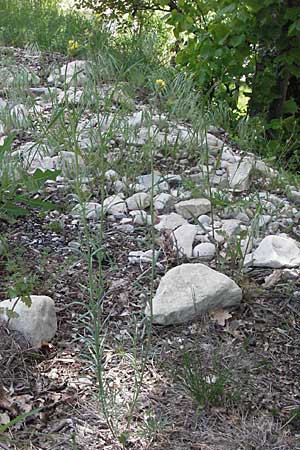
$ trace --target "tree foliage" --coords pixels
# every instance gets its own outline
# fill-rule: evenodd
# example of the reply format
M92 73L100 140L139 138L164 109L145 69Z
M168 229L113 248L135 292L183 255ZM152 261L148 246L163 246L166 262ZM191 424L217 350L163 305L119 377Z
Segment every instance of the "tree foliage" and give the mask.
M300 101L300 62L299 58L300 44L300 6L298 0L247 0L241 1L222 0L192 1L178 0L177 9L171 12L168 21L174 28L175 36L182 39L183 45L177 56L177 62L191 70L200 85L211 89L214 93L219 89L233 99L237 99L238 90L243 79L252 91L249 105L251 114L266 112L270 120L289 115L299 113Z

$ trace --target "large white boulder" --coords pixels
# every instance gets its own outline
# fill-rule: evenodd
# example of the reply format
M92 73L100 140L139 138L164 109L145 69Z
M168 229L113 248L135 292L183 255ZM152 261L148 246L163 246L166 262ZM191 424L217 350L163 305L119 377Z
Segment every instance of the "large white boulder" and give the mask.
M31 295L31 305L29 308L21 299L16 302L16 298L0 302L0 318L5 321L8 321L9 315L7 314L7 310L12 310L19 316L10 318L8 325L10 329L16 330L23 334L30 344L34 347L40 347L43 342L49 342L54 336L57 330L57 321L54 301L48 296Z
M186 219L189 219L196 218L201 215L205 214L211 211L211 204L209 200L204 198L193 198L195 199L184 200L176 204L175 207L176 212Z
M227 276L212 269L201 263L195 264L184 264L171 269L165 275L161 280L155 296L152 301L153 323L157 324L166 325L184 323L199 317L204 313L210 310L225 308L238 305L241 301L242 297L242 291L236 283ZM151 307L148 305L145 312L149 318L151 315Z
M263 239L259 246L253 253L246 256L244 263L245 267L261 267L280 268L285 267L290 268L300 266L300 251L296 241L291 238L273 235L269 235Z

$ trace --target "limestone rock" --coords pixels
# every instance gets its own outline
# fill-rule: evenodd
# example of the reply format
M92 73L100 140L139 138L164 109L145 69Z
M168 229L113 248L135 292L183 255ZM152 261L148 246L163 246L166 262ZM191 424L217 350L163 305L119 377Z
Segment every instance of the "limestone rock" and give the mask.
M201 263L195 264L184 264L171 269L166 274L161 280L155 296L152 301L153 317L153 323L157 324L166 325L184 323L199 317L204 313L210 310L230 307L238 305L241 301L242 297L242 291L236 283L227 276L212 269ZM148 317L150 316L150 308L148 304L145 312Z
M193 250L193 256L200 259L204 261L210 261L214 258L216 250L214 245L211 243L201 243L197 245L196 245L194 249Z
M84 166L84 162L83 158L79 155L76 155L74 152L61 150L63 151L60 151L57 158L57 162L56 164L57 168L61 169L65 175L71 173L75 171L78 164L78 167L82 167Z
M73 217L78 218L79 218L83 215L81 214L85 214L86 219L97 219L100 217L102 208L101 204L94 202L87 202L82 209L81 205L76 205L73 209L71 213Z
M292 268L300 265L300 251L296 241L291 238L273 235L271 235L264 238L258 247L253 253L246 256L244 264L247 267L269 267L274 269L283 267Z
M60 80L66 80L66 84L83 85L87 79L87 77L90 72L90 67L87 61L80 60L76 60L67 63L61 67L60 72Z
M187 224L187 222L181 215L174 213L170 213L172 214L163 215L159 216L159 223L155 225L155 229L159 231L168 230L174 230L180 226L184 224Z
M161 193L155 197L154 202L154 208L160 213L164 212L168 212L173 208L175 201L174 197L172 195L165 193Z
M235 234L239 230L241 223L239 220L235 219L228 219L222 221L222 229L226 234L226 235L230 237Z
M142 210L134 210L130 212L130 214L133 218L133 223L136 225L144 226L147 225L151 225L152 221L151 219L151 215L147 214L146 211Z
M178 252L179 256L185 256L188 258L192 258L192 248L194 240L198 230L198 226L189 224L184 224L175 230L172 235L173 243L174 250Z
M210 201L204 198L193 198L195 199L184 200L176 204L175 207L176 212L186 219L196 218L201 215L208 213L211 209L211 205Z
M228 167L229 181L229 185L231 189L238 192L248 190L250 186L250 176L253 166L252 162L248 160L244 160L234 164L230 164Z
M114 215L123 214L127 212L127 209L126 204L123 198L117 195L113 195L111 196L106 198L103 203L103 208L105 212L105 213Z
M150 195L146 193L142 192L141 192L134 194L130 197L126 199L126 203L129 210L142 210L150 206L151 200Z
M40 347L43 342L49 342L54 336L57 330L57 322L54 302L50 297L33 295L30 297L32 303L30 307L26 306L20 299L16 304L14 311L19 316L10 319L9 324L10 328L18 331L23 334L33 347ZM11 310L16 302L16 299L11 299L0 302L0 308L4 308L4 311L0 313L1 319L8 320L8 317L6 313L6 309Z
M163 178L159 172L154 171L153 176L153 181L152 178L152 174L146 174L141 176L137 178L137 182L140 187L140 189L146 192L151 192L152 188L152 180L154 184L153 187L154 194L155 193L162 191L166 191L170 188L168 184Z
M10 114L13 119L16 123L17 126L22 127L26 125L27 125L28 121L29 113L25 105L23 104L17 104L10 110Z

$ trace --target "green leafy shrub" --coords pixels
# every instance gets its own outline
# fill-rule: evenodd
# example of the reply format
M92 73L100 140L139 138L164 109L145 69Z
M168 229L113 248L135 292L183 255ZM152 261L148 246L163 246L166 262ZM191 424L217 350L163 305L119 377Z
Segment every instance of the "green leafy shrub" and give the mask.
M54 180L60 173L60 171L48 171L36 170L33 175L30 175L13 161L11 157L11 151L14 135L5 138L3 145L0 145L0 219L11 220L21 216L25 216L30 212L30 208L36 208L46 210L54 209L56 207L50 202L41 200L33 197L33 193L37 192L44 184L46 180L50 179Z

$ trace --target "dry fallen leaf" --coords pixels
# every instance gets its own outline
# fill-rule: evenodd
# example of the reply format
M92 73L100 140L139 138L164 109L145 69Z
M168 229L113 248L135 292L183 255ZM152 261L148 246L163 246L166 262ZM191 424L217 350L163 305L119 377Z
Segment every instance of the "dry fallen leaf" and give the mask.
M224 326L225 326L226 322L226 320L230 319L233 316L228 311L221 309L213 311L210 314L211 319L217 322L219 325Z
M267 289L271 288L279 282L282 276L282 271L277 269L275 269L270 275L265 278L265 282L264 283L262 286Z

